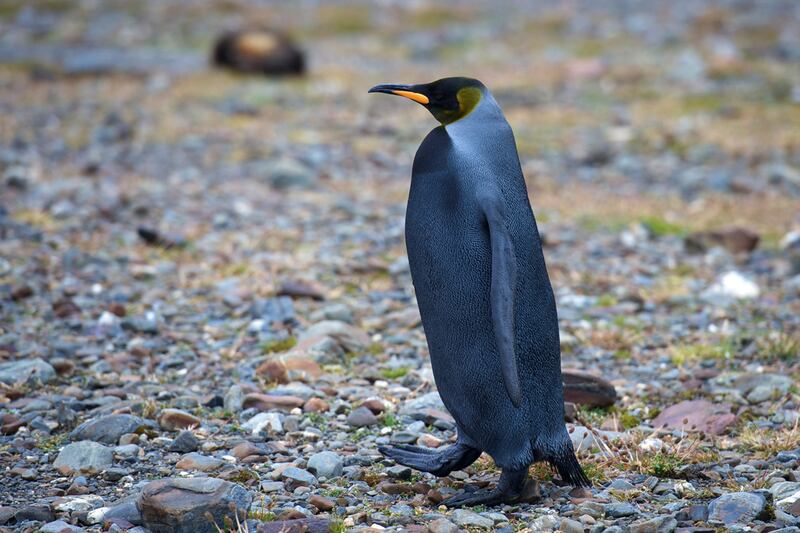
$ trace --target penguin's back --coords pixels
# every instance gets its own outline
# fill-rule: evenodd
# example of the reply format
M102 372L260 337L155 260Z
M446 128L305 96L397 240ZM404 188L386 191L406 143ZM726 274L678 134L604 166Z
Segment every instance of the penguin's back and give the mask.
M422 143L415 158L406 221L406 238L410 267L429 348L435 379L442 399L458 423L461 436L489 453L501 467L522 466L547 455L565 436L557 318L553 296L511 129L504 120L474 121L434 129ZM494 194L505 204L506 224L514 246L517 267L514 316L515 352L523 400L518 408L513 405L505 387L493 327L490 304L491 282L491 240L479 198Z

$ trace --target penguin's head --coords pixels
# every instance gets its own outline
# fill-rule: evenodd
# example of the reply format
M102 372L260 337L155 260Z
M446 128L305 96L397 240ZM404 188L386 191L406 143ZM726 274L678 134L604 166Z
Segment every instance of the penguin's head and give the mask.
M483 97L486 89L482 83L475 79L463 77L449 77L425 84L408 85L394 84L377 85L369 90L370 93L383 93L392 94L408 98L419 103L429 110L438 121L444 125L450 124L467 116L477 105Z

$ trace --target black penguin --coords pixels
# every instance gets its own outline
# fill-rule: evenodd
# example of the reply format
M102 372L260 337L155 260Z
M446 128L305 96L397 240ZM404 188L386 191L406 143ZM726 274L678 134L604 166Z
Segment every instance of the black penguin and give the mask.
M503 471L496 489L456 495L445 502L448 506L512 503L519 498L532 463L545 460L554 466L566 482L582 486L591 485L578 463L565 425L557 313L536 224L529 201L512 130L489 90L479 80L456 77L418 85L378 85L369 91L404 96L425 106L441 124L430 132L419 147L413 165L405 231L410 267L436 382L441 398L457 423L458 442L441 451L406 445L379 448L382 453L399 463L440 476L466 467L486 451Z

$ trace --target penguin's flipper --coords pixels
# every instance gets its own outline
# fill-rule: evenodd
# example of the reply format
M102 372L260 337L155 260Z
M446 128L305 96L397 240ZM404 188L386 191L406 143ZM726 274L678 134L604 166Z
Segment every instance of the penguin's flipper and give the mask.
M514 297L516 286L516 259L512 239L505 222L505 206L501 195L498 191L483 193L479 199L489 230L491 249L491 313L495 338L500 357L501 368L506 390L514 406L519 407L521 400L520 384L514 347L515 343L514 326Z

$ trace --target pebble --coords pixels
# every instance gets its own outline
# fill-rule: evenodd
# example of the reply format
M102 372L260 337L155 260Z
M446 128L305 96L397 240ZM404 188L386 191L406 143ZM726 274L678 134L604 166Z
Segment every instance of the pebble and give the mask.
M727 526L734 524L749 524L764 513L768 501L760 494L745 492L737 492L725 494L711 501L709 505L709 514L708 521L712 523L721 523Z
M178 409L167 408L162 410L158 418L159 426L163 429L169 431L175 431L187 429L200 426L201 420L195 416L185 411Z
M450 519L457 525L464 527L471 527L490 530L494 527L494 521L491 519L474 512L467 509L457 509L452 512Z
M75 471L82 472L95 473L109 467L113 464L113 453L112 449L96 442L90 441L81 441L75 443L69 444L60 451L53 464L55 468L69 472Z
M140 418L132 415L124 414L118 414L116 415L109 415L86 421L73 430L69 437L73 440L89 440L106 444L117 444L122 436L129 433L134 433L144 425L144 421Z
M379 422L376 416L366 407L358 407L352 411L347 417L347 422L350 426L358 428L377 425Z

